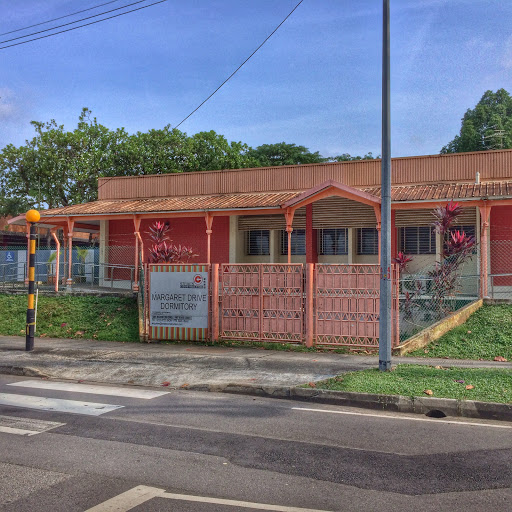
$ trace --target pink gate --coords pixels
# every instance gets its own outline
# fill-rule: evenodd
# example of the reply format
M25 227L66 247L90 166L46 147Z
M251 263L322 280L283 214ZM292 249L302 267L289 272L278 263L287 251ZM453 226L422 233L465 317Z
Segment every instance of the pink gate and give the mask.
M315 318L314 337L317 345L337 345L378 348L379 342L379 307L380 285L380 265L315 265ZM393 347L399 344L398 307L398 272L394 267L392 283Z
M226 339L244 339L248 340L302 342L304 337L303 314L303 264L221 264L219 284L220 294L220 337Z

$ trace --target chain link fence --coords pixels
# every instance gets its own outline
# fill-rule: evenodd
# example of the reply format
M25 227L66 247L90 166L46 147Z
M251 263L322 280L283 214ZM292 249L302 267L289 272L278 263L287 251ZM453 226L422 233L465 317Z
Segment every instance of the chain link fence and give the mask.
M100 262L100 254L101 248L97 245L92 246L75 246L72 250L71 273L72 285L73 289L124 290L132 290L135 278L135 269L133 263L134 247L112 246L106 250L106 257L102 258L105 262ZM55 281L58 280L59 288L66 286L69 272L68 250L62 244L58 263L56 258L57 252L55 246L40 246L36 249L35 280L38 289L55 290ZM5 290L24 289L27 273L27 246L9 246L0 248L0 291ZM122 263L130 257L133 264Z

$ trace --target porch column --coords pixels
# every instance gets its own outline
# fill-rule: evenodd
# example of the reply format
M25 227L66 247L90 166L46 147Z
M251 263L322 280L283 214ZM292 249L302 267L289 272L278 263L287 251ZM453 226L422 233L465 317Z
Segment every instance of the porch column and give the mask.
M308 204L306 207L306 263L317 263L318 259L317 244L316 233L313 229L313 204Z
M135 252L134 256L135 262L135 272L133 284L133 291L139 291L139 283L138 279L139 273L139 240L142 245L142 240L140 234L140 226L141 220L139 216L134 216L133 220L134 224L135 248Z
M26 225L27 249L26 265L25 274L25 285L28 286L29 280L29 266L30 246L30 224L27 220Z
M376 227L378 234L378 262L380 265L381 259L381 214L380 205L378 206L374 206L374 210L376 218L377 224L376 222Z
M489 246L488 241L488 237L490 213L491 207L486 204L483 206L479 206L481 225L481 259L480 278L481 282L480 289L480 298L488 297L488 250Z
M59 284L59 277L60 255L60 242L57 237L56 232L58 228L54 228L52 229L51 230L51 234L56 244L56 263L55 282L54 280L55 287L55 291L58 292Z
M211 239L212 231L213 217L211 213L206 211L205 216L206 227L207 241L207 264L210 264L211 260Z
M286 229L288 240L288 256L287 263L291 265L291 235L293 231L293 222L294 212L291 208L287 208L285 212L286 225Z
M68 234L68 277L66 283L67 286L71 286L72 282L72 242L73 236L74 220L67 218Z

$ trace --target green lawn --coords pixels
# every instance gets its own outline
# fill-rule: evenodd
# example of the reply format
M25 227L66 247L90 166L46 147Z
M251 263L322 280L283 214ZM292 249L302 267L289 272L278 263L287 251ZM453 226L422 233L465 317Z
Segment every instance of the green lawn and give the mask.
M512 403L512 370L498 369L473 369L449 368L415 365L398 365L392 372L382 372L377 369L346 373L338 377L317 383L315 388L352 392L419 397L431 396L436 397L506 403Z
M462 325L452 330L426 347L406 355L418 357L440 357L494 360L495 357L503 357L512 362L512 305L485 305L477 311Z
M36 336L41 337L47 337L82 338L115 341L139 341L138 330L138 313L136 300L132 298L81 296L44 296L40 295L38 301ZM0 335L25 335L27 300L26 295L16 295L0 294Z

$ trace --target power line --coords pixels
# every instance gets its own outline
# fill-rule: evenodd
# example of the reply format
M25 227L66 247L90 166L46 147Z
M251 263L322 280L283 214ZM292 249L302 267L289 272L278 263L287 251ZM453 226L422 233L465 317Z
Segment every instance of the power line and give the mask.
M3 33L0 33L0 37L1 36L17 32L38 26L55 21L78 14L84 12L88 11L113 3L120 1L121 0L111 0L111 1L104 3L85 9L69 14L38 23L17 29Z
M236 68L234 72L217 87L210 95L179 123L174 127L177 128L196 112L198 110L212 97L239 71L259 50L286 21L300 5L304 0L300 0L298 3L281 22L251 54Z
M147 1L145 0L139 0L137 1L123 6L90 16L71 22L63 24L53 27L35 32L22 36L20 36L6 40L0 42L0 44L16 40L25 38L34 35L50 31L66 26L73 25L73 24L100 16L132 6Z
M130 10L114 15L98 20L74 27L53 33L12 44L1 47L0 46L0 50L6 49L12 47L24 44L37 40L50 37L59 34L71 31L80 28L98 23L121 16L126 14L144 9L168 1L166 0L160 0L153 3L134 9Z
M179 123L174 127L177 128L189 118L198 110L210 99L242 68L277 31L286 21L300 5L304 0L300 0L297 4L288 14L276 27L264 40L235 70L232 74L220 84L208 97ZM115 178L116 177L110 177L104 181L101 185L98 185L98 190ZM48 222L57 217L52 215L51 217L43 218L40 222ZM139 10L167 0L162 0L153 4L133 10ZM97 23L104 20L99 20L88 24ZM119 16L126 13L122 13L111 17ZM54 34L50 34L42 37L48 37ZM74 28L68 29L65 31L73 30ZM17 43L14 45L22 44L24 43ZM127 12L133 12L132 10Z

